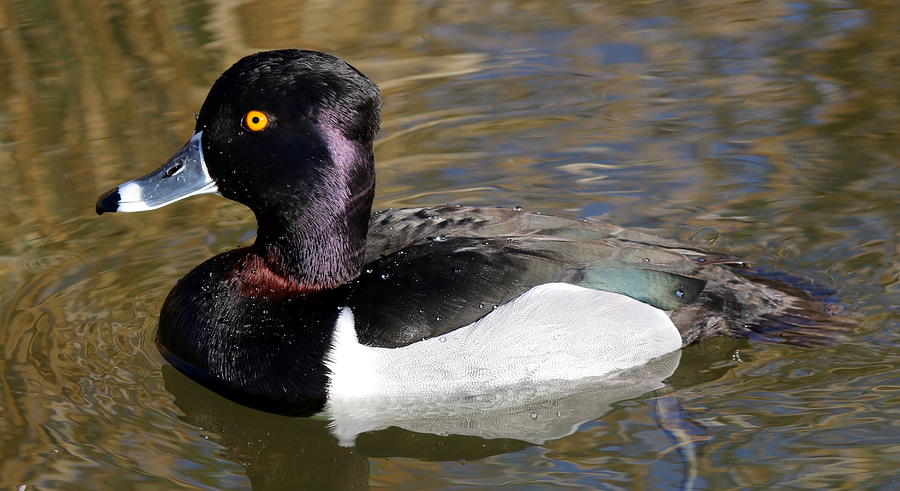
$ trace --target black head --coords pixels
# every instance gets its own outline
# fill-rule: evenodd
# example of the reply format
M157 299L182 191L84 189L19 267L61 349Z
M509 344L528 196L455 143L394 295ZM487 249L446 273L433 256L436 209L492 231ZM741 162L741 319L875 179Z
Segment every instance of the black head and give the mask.
M280 50L257 53L243 58L222 74L212 87L199 114L195 132L202 132L203 150L209 172L222 195L248 205L257 212L267 212L269 206L321 189L330 193L338 190L329 189L330 178L336 172L350 178L349 188L367 188L372 186L372 142L379 128L380 99L378 87L357 70L339 58L318 52L298 50Z
M279 50L258 53L243 58L222 74L212 87L199 114L195 132L188 144L160 168L144 177L127 182L105 193L97 202L97 213L153 210L192 195L216 192L247 205L260 216L285 207L294 207L326 197L349 200L374 189L372 142L379 128L380 98L377 86L357 70L339 58L319 52L299 50Z

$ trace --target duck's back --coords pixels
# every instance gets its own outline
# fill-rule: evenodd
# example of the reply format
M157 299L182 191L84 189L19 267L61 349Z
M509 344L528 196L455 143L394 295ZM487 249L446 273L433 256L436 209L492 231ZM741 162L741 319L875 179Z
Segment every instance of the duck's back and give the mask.
M592 289L620 293L668 312L681 334L683 346L714 335L748 336L803 345L826 344L841 338L850 324L826 314L820 301L796 286L750 272L742 259L706 251L695 246L600 222L529 213L515 209L448 206L429 208L389 209L372 214L365 257L368 265L361 279L366 286L357 298L356 306L377 305L378 309L358 308L357 323L361 341L377 346L396 347L444 334L486 316L486 309L505 304L534 287L547 283L561 282Z

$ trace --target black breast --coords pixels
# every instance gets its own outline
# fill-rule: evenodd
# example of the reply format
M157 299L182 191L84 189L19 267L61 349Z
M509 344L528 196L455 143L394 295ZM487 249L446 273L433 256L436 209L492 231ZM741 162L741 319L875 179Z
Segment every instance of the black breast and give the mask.
M162 309L157 341L163 354L175 367L209 388L251 407L285 414L304 415L316 413L323 407L326 399L327 373L323 360L330 345L333 329L347 290L305 293L275 297L267 296L264 292L248 294L234 278L234 270L243 250L236 250L215 257L203 263L182 279L169 294Z

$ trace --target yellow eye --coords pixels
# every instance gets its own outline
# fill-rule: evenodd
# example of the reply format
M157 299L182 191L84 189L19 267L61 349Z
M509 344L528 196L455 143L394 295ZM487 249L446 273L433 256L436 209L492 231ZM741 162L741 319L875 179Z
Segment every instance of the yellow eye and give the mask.
M250 110L244 117L244 126L248 129L255 132L261 131L267 127L269 123L269 117L264 113L257 110Z

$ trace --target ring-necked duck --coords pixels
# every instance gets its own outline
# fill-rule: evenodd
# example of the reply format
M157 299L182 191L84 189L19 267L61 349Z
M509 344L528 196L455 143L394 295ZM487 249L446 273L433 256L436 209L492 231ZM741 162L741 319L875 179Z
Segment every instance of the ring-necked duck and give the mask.
M333 56L312 51L282 50L254 54L237 62L215 82L200 111L194 135L182 149L158 170L110 190L97 201L96 212L151 210L195 194L215 193L247 205L255 214L259 226L255 244L212 257L182 278L166 298L160 317L158 346L168 361L199 382L245 404L282 413L307 414L321 410L328 401L387 396L458 396L529 381L567 380L608 374L644 363L704 338L722 334L810 344L832 339L840 322L828 317L814 299L797 288L747 273L739 259L599 222L540 215L517 210L451 206L370 212L375 183L373 141L379 128L380 100L378 87L349 64Z

